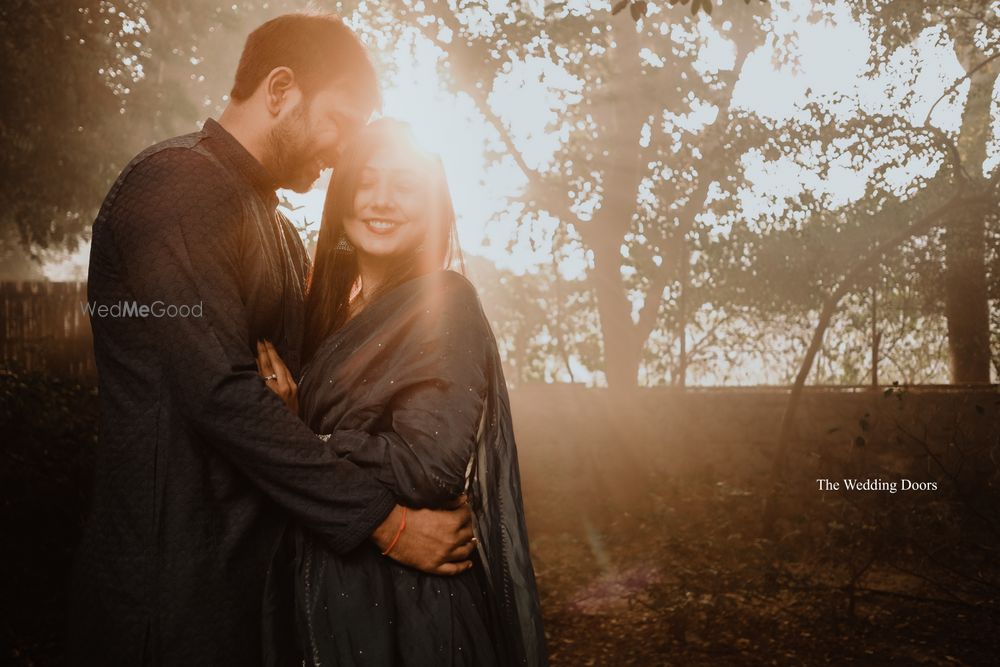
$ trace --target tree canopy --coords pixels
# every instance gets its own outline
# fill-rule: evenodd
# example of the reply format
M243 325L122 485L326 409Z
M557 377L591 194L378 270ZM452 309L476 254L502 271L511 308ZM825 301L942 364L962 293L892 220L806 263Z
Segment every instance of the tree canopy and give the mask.
M439 85L484 125L482 153L493 163L510 165L523 179L489 224L513 229L511 246L525 242L550 257L522 274L474 261L484 293L517 381L584 381L621 387L696 382L789 382L807 345L818 312L858 259L959 193L989 199L996 192L995 91L999 20L991 2L670 0L658 2L477 2L398 0L389 3L343 2L319 6L344 15L372 49L388 82L400 67L399 54L434 59ZM3 159L4 248L57 249L87 238L89 224L111 180L132 154L156 140L190 130L223 107L245 33L268 17L305 6L304 2L183 3L167 0L77 3L76 7L17 0L0 8L4 55L8 64L0 131L8 148ZM811 376L815 382L865 383L879 368L902 382L987 381L997 373L1000 320L996 207L983 206L951 213L945 221L904 239L847 292ZM833 79L852 67L850 48L863 48L864 69L829 87L816 77L809 42L824 30L850 35L841 61L828 66ZM540 92L527 110L508 100L527 85Z

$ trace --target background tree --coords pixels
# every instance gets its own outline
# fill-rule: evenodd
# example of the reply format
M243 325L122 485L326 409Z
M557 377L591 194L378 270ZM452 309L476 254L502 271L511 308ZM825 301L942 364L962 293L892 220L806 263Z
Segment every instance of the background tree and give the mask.
M765 4L728 3L715 9L710 23L656 4L632 3L630 16L580 5L511 3L505 12L492 16L481 3L400 2L374 8L364 5L364 30L372 30L372 40L413 25L442 50L441 64L456 91L469 95L496 131L505 156L515 161L530 183L514 212L523 217L552 216L562 228L563 247L587 256L587 281L594 293L603 344L602 372L610 387L634 387L648 337L659 322L665 287L676 284L679 328L685 329L688 311L700 305L688 303L685 287L690 278L688 237L706 206L716 167L704 158L726 123L732 90L747 55L764 40ZM554 116L546 130L561 139L551 158L539 162L526 155L520 129L494 109L506 75L520 65L542 62L564 75L561 84L552 79L550 108L538 112ZM699 57L710 38L733 43L736 55L729 69L705 68ZM686 353L681 335L681 385ZM638 205L645 192L646 206Z
M995 165L988 162L993 136L992 109L1000 55L1000 22L995 3L982 0L959 2L919 2L915 0L866 1L849 3L856 17L870 24L875 42L871 66L877 73L898 50L909 48L920 36L929 35L950 44L966 75L948 88L942 97L934 103L923 120L927 125L935 107L946 98L963 105L961 124L950 145L960 166L963 187L983 193L990 188L990 177ZM997 216L995 206L953 211L943 229L944 257L942 279L944 307L947 323L952 382L990 382L990 298L998 298L996 275L988 276L987 238L996 238Z
M778 316L799 313L813 320L824 300L860 258L937 207L963 193L969 201L995 197L994 182L983 164L992 145L991 80L985 103L971 88L967 101L953 95L965 79L957 81L941 95L928 84L928 70L940 65L940 50L926 56L932 46L957 44L942 26L925 24L914 36L903 15L930 9L901 2L874 16L872 8L849 7L873 38L872 55L863 84L878 90L877 101L865 100L860 88L823 95L811 93L783 119L768 119L752 113L735 114L717 162L736 166L728 188L715 199L714 211L727 242L711 246L713 254L707 265L718 308L747 308L759 326ZM951 210L943 224L924 228L889 257L881 257L856 287L865 290L848 299L830 329L840 329L825 350L838 361L825 374L819 362L813 370L816 381L826 377L857 383L876 377L881 355L900 378L926 382L936 377L935 331L946 323L953 382L990 381L989 298L997 298L995 262L985 262L1000 233L994 207L978 205ZM974 15L966 5L950 8L961 15L962 30L976 38L985 59L966 71L977 75L991 66L997 40L987 8ZM790 177L777 186L772 177L762 203L745 194L758 190L753 181L778 172ZM840 2L813 5L811 20L832 20ZM912 39L889 50L879 42L900 29ZM957 240L952 227L968 228L970 215L977 227ZM860 191L845 197L845 185L861 184ZM951 129L947 118L958 115L962 121ZM794 38L785 64L794 63ZM978 368L975 375L960 370Z

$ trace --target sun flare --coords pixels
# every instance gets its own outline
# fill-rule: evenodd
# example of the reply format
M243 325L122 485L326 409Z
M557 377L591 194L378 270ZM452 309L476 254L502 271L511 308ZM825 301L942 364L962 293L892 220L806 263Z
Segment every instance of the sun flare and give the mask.
M507 245L516 235L516 221L505 215L510 197L516 195L526 182L525 177L511 161L505 160L491 164L486 153L500 149L496 134L469 97L452 93L440 76L440 54L434 46L422 40L399 44L387 57L390 71L384 74L382 87L383 103L381 114L409 123L421 148L440 156L444 164L456 211L460 242L465 254L482 255L501 266L521 272L537 261L537 257L521 257L518 252L506 252ZM301 228L316 230L321 218L323 201L332 171L327 170L309 192L300 194L288 191L280 193L289 204L284 211Z

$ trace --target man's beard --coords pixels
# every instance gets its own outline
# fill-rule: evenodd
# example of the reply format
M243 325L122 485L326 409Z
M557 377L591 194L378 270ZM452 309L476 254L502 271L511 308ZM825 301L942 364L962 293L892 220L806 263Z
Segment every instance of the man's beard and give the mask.
M271 130L266 140L267 152L266 166L280 187L288 187L294 190L306 190L312 183L311 161L308 155L308 117L303 104L293 109L292 114Z

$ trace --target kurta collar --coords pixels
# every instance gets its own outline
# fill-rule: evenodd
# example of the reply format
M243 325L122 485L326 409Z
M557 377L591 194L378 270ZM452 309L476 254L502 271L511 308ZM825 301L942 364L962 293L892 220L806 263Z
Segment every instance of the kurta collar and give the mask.
M276 193L277 185L273 176L244 146L214 119L208 118L203 125L202 133L213 140L212 144L215 152L228 161L239 175L249 182L253 187L271 207L277 207L278 199Z

